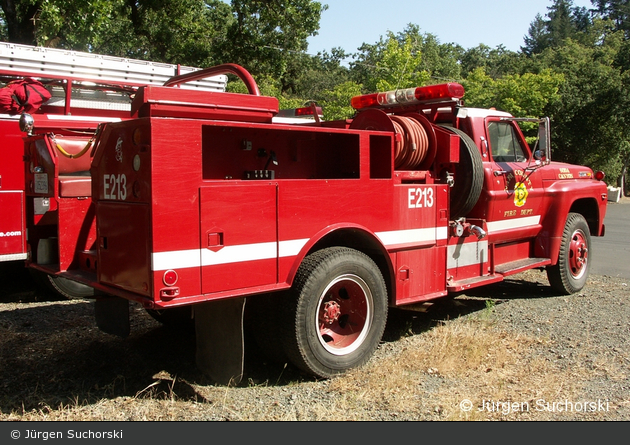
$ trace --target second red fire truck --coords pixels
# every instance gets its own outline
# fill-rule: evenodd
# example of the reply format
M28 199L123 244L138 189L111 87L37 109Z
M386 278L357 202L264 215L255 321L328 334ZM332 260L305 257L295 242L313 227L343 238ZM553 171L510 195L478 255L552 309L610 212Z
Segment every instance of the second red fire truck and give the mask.
M198 366L220 383L240 382L243 371L245 306L255 309L259 339L298 367L316 376L329 377L368 362L381 340L390 307L407 307L499 281L531 268L546 268L551 285L560 294L578 292L586 283L590 265L591 236L603 236L608 191L602 173L583 166L551 162L549 119L517 119L504 112L463 107L463 86L451 83L367 95L353 98L354 119L296 125L272 122L278 111L278 100L261 95L253 78L239 65L227 64L171 78L164 84L139 87L131 105L132 119L102 125L92 146L91 181L80 172L89 166L61 171L55 161L60 143L49 134L27 137L25 151L30 267L93 287L97 292L95 305L97 324L108 333L129 334L129 301L138 303L164 321L182 314L195 318ZM250 94L184 90L177 87L183 82L223 74L239 75ZM519 124L526 120L538 127L536 143L529 146Z

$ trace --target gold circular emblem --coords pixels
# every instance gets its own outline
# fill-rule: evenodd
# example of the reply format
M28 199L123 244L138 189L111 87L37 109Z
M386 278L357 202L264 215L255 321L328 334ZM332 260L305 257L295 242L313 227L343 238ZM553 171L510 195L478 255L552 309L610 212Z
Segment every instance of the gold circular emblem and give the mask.
M525 205L528 195L528 191L526 185L521 182L515 183L514 192L514 202L517 207L521 207Z

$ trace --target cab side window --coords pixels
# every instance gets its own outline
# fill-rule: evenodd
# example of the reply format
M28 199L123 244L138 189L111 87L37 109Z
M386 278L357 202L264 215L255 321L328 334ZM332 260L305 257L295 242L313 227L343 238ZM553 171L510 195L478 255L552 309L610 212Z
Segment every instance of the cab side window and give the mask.
M524 149L516 131L510 122L488 122L488 131L490 142L492 156L495 162L523 162L527 160Z

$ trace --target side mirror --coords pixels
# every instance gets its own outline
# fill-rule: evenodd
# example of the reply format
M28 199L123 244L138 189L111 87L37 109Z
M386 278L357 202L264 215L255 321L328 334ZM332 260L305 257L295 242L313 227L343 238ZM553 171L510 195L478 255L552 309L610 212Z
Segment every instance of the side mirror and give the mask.
M538 138L538 148L534 154L534 159L543 163L549 163L551 159L550 131L550 121L548 117L544 118L539 121Z

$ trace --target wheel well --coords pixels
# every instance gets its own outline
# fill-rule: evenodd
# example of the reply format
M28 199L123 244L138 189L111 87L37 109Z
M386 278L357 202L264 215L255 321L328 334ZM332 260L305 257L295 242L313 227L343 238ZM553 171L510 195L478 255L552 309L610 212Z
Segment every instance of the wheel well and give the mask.
M591 235L596 236L598 235L599 221L599 211L597 203L594 199L590 198L586 198L582 199L579 199L574 202L570 208L570 212L574 213L578 213L582 215L586 220L588 224Z
M393 282L393 268L387 252L380 242L371 234L362 230L353 228L346 228L337 230L328 234L318 241L309 252L309 254L328 247L341 246L351 248L364 253L370 257L376 264L379 268L385 281L391 305L395 300Z

